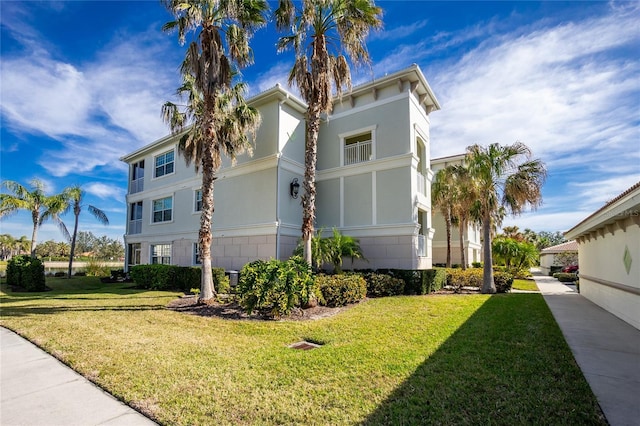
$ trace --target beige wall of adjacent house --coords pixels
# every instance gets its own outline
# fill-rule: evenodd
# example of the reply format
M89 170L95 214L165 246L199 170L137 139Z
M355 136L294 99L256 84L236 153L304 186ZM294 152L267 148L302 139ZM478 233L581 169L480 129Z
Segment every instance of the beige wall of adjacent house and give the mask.
M584 296L627 322L640 330L640 226L628 219L629 224L625 230L620 229L601 231L596 235L580 243L579 250L580 278L580 293ZM630 262L630 267L627 272L624 259L626 251ZM616 285L627 287L628 291L615 287Z

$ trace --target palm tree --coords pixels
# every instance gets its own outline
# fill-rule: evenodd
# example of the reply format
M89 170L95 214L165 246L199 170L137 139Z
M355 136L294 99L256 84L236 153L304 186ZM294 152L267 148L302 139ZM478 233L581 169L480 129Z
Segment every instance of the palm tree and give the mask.
M80 186L74 185L64 190L63 194L68 203L65 212L72 208L74 215L74 225L73 234L69 235L68 231L63 222L62 224L62 228L66 238L70 241L70 249L68 271L68 278L71 278L72 274L72 268L76 242L80 214L84 206L82 202L85 193ZM109 221L107 215L100 209L92 205L88 205L87 209L98 221L104 225L108 225Z
M451 233L453 218L453 210L455 183L454 169L450 166L437 171L432 182L432 203L440 212L444 218L447 243L446 262L447 268L451 267Z
M452 215L457 219L459 231L459 238L461 262L462 269L467 269L467 263L465 253L464 234L468 229L470 222L477 223L477 218L475 215L476 209L474 208L478 202L478 191L474 181L471 177L468 167L464 165L449 166L452 167L452 173L453 183L452 192L453 202L451 206Z
M278 50L283 51L293 47L295 54L295 62L288 79L290 85L295 82L303 99L307 102L305 148L305 174L303 183L304 193L301 198L303 207L302 234L305 260L311 264L312 260L311 240L314 233L316 187L315 183L317 152L317 145L321 115L330 113L332 109L332 89L341 97L343 87L351 88L351 77L347 57L354 65L367 64L371 61L365 46L365 40L371 28L377 29L383 25L380 19L381 9L371 0L304 0L300 3L289 0L280 0L275 15L277 28L282 31L291 31L289 35L281 37L278 42Z
M483 228L484 269L482 293L496 293L495 285L493 281L491 229L501 214L500 210L504 207L504 212L518 215L527 207L535 208L542 203L541 189L546 177L546 167L540 159L532 159L532 151L520 141L513 144L503 146L497 143L492 144L485 148L476 144L467 148L465 161L468 165L471 177L475 180L478 188L478 206Z
M14 181L4 181L1 185L12 193L10 194L4 193L0 194L0 219L20 210L27 210L31 213L33 225L31 244L31 257L35 257L36 253L35 251L37 244L37 232L39 228L46 220L52 219L60 225L59 214L65 210L66 204L63 194L48 196L45 193L44 183L38 179L34 179L30 181L31 187L30 189Z
M174 134L184 132L180 139L179 149L188 164L194 163L197 171L202 167L202 209L198 241L202 260L202 275L200 300L205 302L215 297L211 267L212 217L214 209L213 190L216 172L221 165L221 154L226 154L233 159L249 147L249 133L254 134L260 122L258 112L245 103L243 96L246 87L242 84L231 85L238 69L250 64L254 58L248 42L254 30L265 24L268 5L265 0L162 0L165 5L176 19L162 26L164 31L177 30L180 44L185 44L187 33L194 31L194 40L189 44L181 69L183 84L178 90L179 97L186 98L187 104L181 107L170 102L163 105L163 117Z

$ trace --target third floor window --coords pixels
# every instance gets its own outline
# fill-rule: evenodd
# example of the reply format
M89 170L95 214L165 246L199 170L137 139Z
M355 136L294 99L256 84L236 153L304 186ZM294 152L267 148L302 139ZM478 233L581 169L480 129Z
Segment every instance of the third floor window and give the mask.
M155 172L154 177L160 177L174 172L174 152L175 151L171 150L155 157Z

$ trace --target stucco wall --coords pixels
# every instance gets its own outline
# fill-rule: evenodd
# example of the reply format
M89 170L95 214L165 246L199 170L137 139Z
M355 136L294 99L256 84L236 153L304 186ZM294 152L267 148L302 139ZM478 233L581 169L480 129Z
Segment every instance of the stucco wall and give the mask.
M582 295L639 329L640 329L640 228L636 223L628 225L625 230L617 229L612 233L608 231L600 232L597 237L593 237L580 243L579 248L580 282L580 291ZM629 271L627 271L624 260L626 249L631 260ZM611 286L617 284L628 287L637 292L624 291Z

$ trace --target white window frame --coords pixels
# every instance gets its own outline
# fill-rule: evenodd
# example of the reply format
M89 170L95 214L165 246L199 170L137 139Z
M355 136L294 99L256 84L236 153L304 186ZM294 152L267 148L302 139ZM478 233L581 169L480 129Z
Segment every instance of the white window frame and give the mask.
M173 195L168 196L152 200L151 205L151 224L153 225L160 224L164 224L173 222L174 218L173 210L174 203L174 199ZM171 217L169 220L165 220L155 221L155 205L156 201L163 201L167 199L171 199ZM162 213L169 209L163 209ZM164 219L164 212L163 216Z
M195 189L193 193L194 195L193 209L193 213L200 213L202 210L202 190L200 187L199 189ZM200 203L200 207L198 210L198 201ZM200 195L199 200L198 197L198 192Z
M200 254L199 246L198 242L194 242L192 246L193 247L192 252L192 264L195 266L201 266L202 264L202 260Z
M172 244L168 243L163 243L161 244L154 244L150 245L150 264L166 264L170 265L172 258ZM165 250L161 251L158 256L154 256L154 251L156 247L162 247L163 249L168 247L168 256L165 252ZM154 262L154 257L161 260L158 262ZM165 263L163 260L168 257L168 263Z
M175 159L176 155L175 154L175 149L171 149L153 157L153 168L154 166L153 178L156 179L175 174L175 168L176 164ZM165 156L170 153L173 155L173 160L169 163L166 162L162 165L165 171L162 175L158 175L157 170L158 169L157 162L158 158ZM171 172L166 172L167 164L172 164L172 168Z
M363 134L367 133L371 133L371 159L369 160L359 161L361 162L346 164L349 166L368 162L373 161L377 158L376 155L376 135L377 125L370 126L339 134L340 144L340 165L345 167L345 160L344 156L346 145L346 139L347 139Z

